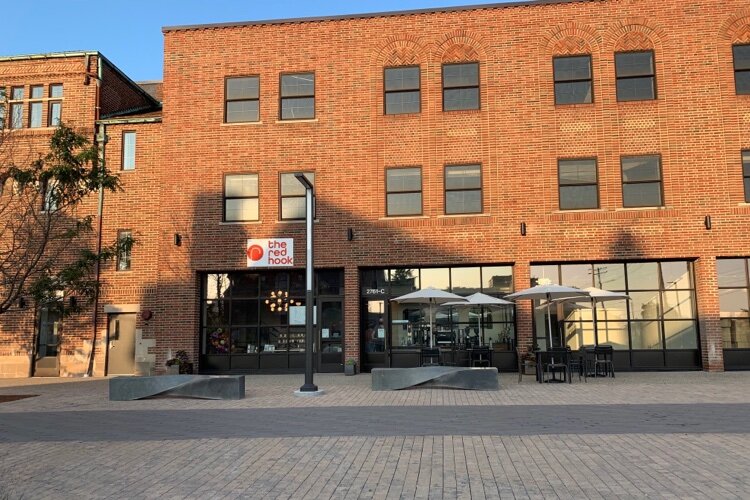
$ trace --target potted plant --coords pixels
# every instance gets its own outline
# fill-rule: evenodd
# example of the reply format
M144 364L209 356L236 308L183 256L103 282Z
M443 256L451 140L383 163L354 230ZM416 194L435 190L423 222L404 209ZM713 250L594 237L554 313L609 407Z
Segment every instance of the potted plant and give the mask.
M193 365L189 360L189 356L185 350L178 350L175 355L175 356L168 359L165 364L167 368L167 375L186 374L193 374Z
M536 375L536 354L532 351L527 351L523 356L523 360L524 374L527 375Z
M347 359L345 365L345 375L347 376L351 376L356 374L357 372L357 363L355 359Z

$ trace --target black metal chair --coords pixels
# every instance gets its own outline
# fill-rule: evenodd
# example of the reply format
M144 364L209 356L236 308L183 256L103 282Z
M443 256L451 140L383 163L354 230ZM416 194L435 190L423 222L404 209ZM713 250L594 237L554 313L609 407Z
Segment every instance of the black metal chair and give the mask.
M420 366L424 367L427 366L440 366L440 350L437 348L422 348L420 352Z
M579 381L580 381L582 375L585 383L587 380L586 353L585 349L582 345L576 352L572 352L569 348L569 359L568 363L569 367L569 373L572 375L574 371L578 373Z
M613 355L614 351L613 346L605 345L603 346L598 346L594 348L594 358L593 362L594 366L594 372L595 376L598 376L600 365L603 369L603 376L611 376L615 379L615 374L613 364Z
M491 350L487 347L478 347L471 350L471 367L480 367L482 366L491 367L492 362L491 357Z
M570 355L567 348L552 348L547 352L548 360L544 365L543 378L545 372L548 378L544 381L566 382L570 383L569 362ZM563 378L559 380L555 378L555 373L562 372Z

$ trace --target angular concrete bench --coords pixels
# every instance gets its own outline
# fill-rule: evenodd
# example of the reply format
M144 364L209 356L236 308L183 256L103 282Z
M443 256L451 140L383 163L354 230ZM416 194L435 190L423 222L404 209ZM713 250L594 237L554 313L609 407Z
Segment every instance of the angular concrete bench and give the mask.
M110 378L109 383L109 399L113 401L128 401L157 396L177 396L206 399L223 400L234 400L243 399L245 394L245 377L241 375L218 376L198 375L168 375L164 376L126 377Z
M499 390L499 381L497 368L479 368L459 367L431 366L429 367L407 368L376 368L372 370L372 391L398 390L415 387L431 387L450 388L470 390Z

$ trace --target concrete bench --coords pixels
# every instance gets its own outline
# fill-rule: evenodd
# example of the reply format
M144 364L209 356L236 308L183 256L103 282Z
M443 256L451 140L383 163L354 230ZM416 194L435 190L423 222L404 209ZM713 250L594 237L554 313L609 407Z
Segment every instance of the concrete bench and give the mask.
M241 375L213 376L202 375L168 375L164 376L126 377L110 378L109 383L109 400L114 401L129 401L158 396L177 396L206 399L223 400L234 400L243 399L245 394L245 377Z
M372 391L398 390L415 387L431 387L450 388L470 390L496 390L500 388L497 368L475 368L463 367L429 366L430 367L407 368L376 368L372 370Z

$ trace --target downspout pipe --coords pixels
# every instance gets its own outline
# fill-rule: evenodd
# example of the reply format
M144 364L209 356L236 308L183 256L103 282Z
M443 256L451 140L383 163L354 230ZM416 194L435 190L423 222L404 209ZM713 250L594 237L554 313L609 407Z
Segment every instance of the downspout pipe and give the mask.
M104 164L106 145L108 138L106 132L106 124L99 123L101 111L100 97L103 73L102 66L102 59L100 55L97 58L97 76L95 100L95 121L96 125L95 140L98 146L98 158L100 165ZM92 340L88 366L85 376L89 377L93 376L94 362L96 350L98 320L100 276L101 272L101 262L97 258L95 269L95 276L96 286L93 305L93 315L92 319L93 323ZM103 226L104 190L100 185L98 192L98 205L97 214L98 220L97 243L96 254L100 255L102 248L103 234L102 236ZM104 374L106 375L107 369L107 356L105 356ZM88 73L88 65L86 69Z

